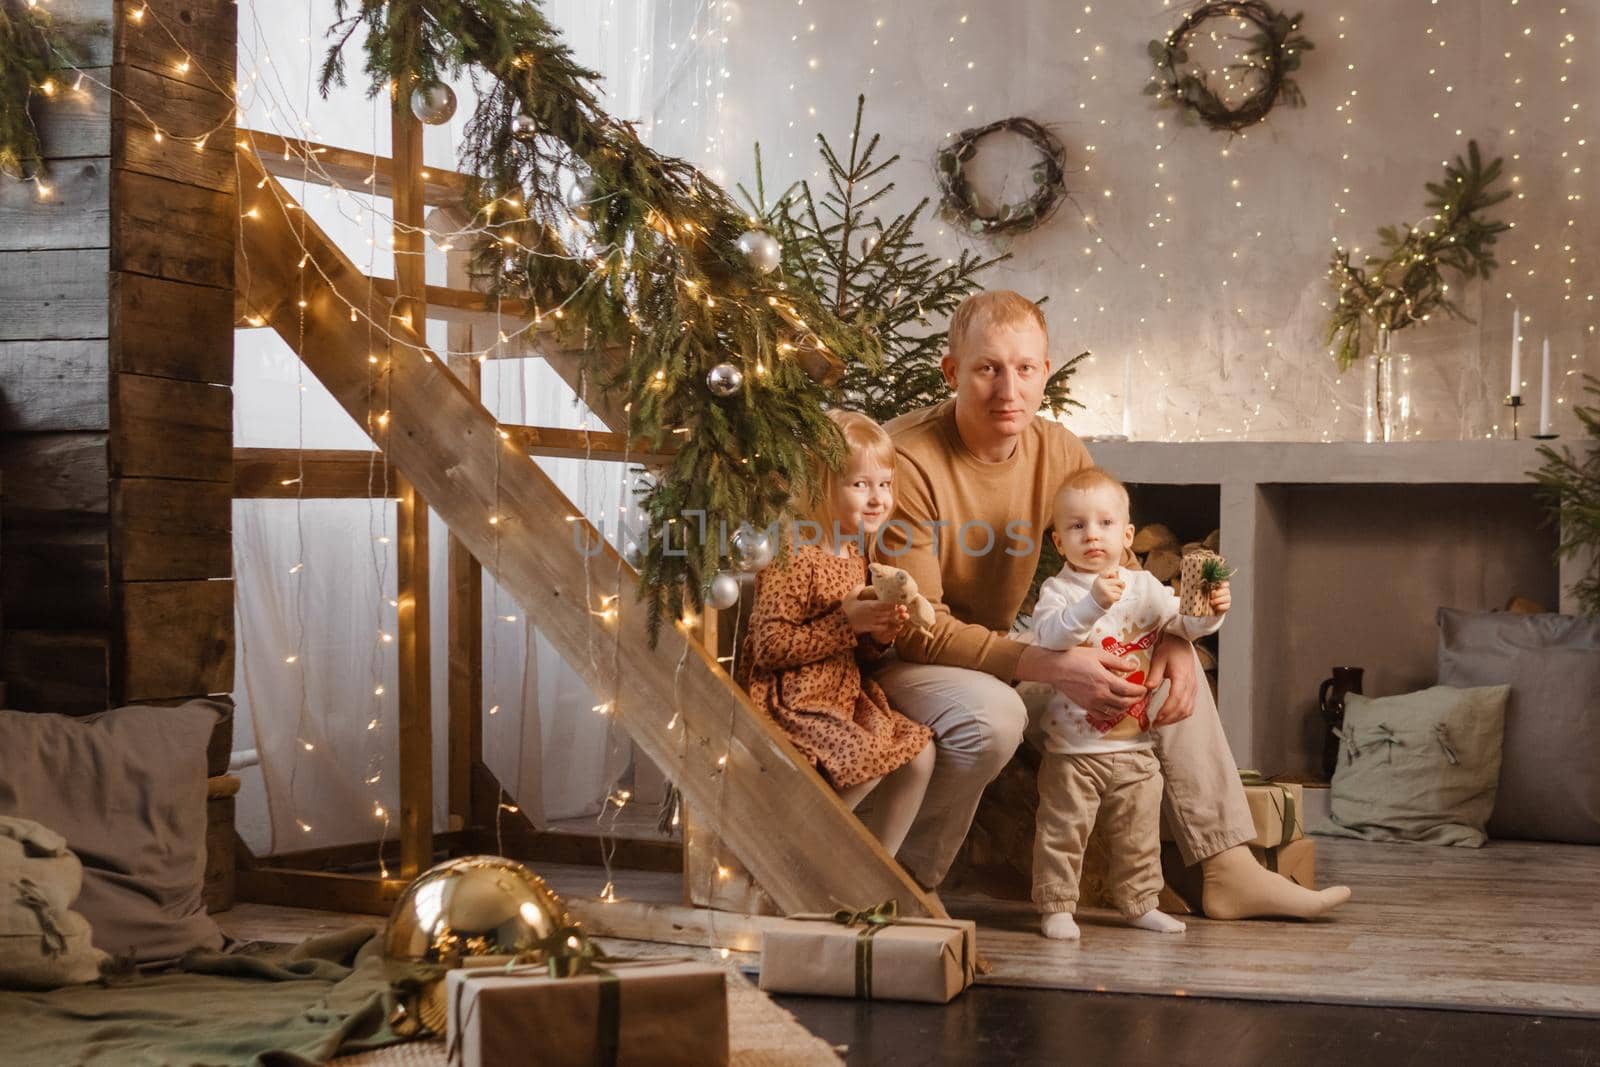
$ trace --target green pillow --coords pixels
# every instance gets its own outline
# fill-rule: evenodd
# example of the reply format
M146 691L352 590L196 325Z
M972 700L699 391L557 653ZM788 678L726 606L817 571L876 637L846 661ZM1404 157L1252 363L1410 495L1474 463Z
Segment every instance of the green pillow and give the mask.
M1505 712L1509 685L1459 689L1442 686L1400 696L1371 699L1354 693L1346 696L1339 760L1331 783L1330 820L1314 832L1365 839L1479 847L1486 841L1485 827L1494 807L1501 762Z

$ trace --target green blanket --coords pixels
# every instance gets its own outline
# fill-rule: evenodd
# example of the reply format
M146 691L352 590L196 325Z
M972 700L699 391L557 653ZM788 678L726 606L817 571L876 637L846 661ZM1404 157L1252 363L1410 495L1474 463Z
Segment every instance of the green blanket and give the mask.
M250 947L236 952L192 952L175 971L117 978L42 993L0 992L0 1058L8 1067L78 1065L251 1065L285 1067L324 1063L335 1055L367 1050L403 1040L387 1024L394 1002L375 929L358 927L291 946Z

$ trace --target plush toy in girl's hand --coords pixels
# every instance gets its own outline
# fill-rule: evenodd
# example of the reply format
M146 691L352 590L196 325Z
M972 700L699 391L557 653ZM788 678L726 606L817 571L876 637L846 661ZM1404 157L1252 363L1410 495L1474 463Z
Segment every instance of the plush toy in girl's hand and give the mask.
M931 603L921 594L913 577L906 570L878 563L873 563L869 565L871 585L860 594L860 599L877 599L906 606L909 614L908 623L919 630L930 631L936 618Z

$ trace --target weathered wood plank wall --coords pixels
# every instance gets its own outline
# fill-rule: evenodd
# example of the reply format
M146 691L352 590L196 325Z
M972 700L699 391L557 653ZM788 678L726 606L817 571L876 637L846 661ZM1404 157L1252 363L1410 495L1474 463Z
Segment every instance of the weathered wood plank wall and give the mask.
M232 94L237 10L228 0L155 0L140 7L103 0L56 0L51 9L80 47L86 78L71 81L39 113L50 195L42 199L35 185L0 179L0 461L6 492L0 510L0 605L6 625L0 663L10 705L29 710L82 713L129 701L162 700L229 691L233 684L232 491L232 315L237 203Z

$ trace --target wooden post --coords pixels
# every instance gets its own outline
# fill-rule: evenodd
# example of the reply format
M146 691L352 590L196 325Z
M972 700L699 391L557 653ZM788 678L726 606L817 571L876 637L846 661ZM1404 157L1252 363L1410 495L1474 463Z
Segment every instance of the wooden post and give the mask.
M448 749L450 829L492 824L495 811L473 811L472 768L483 761L483 625L482 568L465 544L452 533L448 539ZM448 328L449 360L451 370L463 381L474 398L482 396L482 364L469 354L476 345L473 325L452 323ZM469 255L466 250L453 250L447 254L447 281L451 287L466 288L469 281L467 270Z
M432 763L428 522L427 503L408 479L402 487L398 509L397 554L400 785L401 803L401 877L412 878L432 863L433 790ZM422 126L408 109L409 92L402 86L391 110L394 191L394 270L397 294L393 317L409 325L418 337L425 337L426 318L422 172Z

